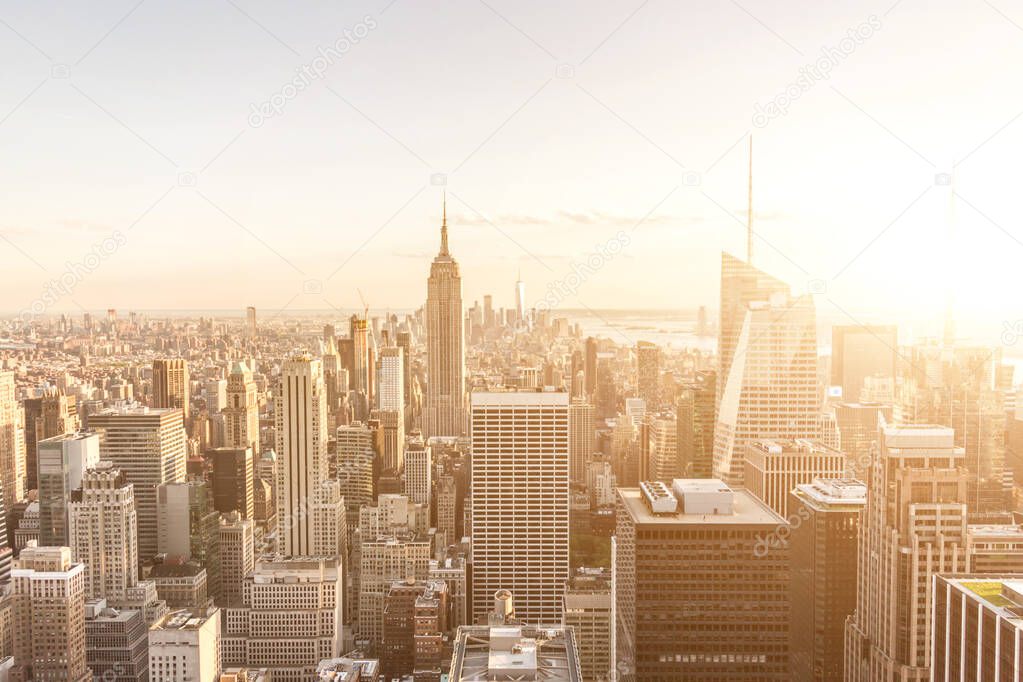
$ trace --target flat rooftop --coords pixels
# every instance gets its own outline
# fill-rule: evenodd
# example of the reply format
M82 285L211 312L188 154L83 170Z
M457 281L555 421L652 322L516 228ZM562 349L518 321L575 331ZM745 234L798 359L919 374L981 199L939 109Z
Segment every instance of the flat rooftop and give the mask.
M635 524L652 525L765 525L774 526L785 523L784 519L750 493L742 489L733 491L733 514L687 514L682 511L684 505L679 505L679 513L654 515L644 502L640 488L619 488L619 496L627 512ZM706 479L719 484L715 479Z
M1023 627L1023 573L1008 576L992 577L981 575L970 575L953 578L944 578L947 582L1007 620L1012 622L1017 628Z
M150 628L152 630L192 630L200 628L216 611L216 609L208 610L181 609L168 613Z
M564 391L550 391L533 389L511 390L504 391L476 392L471 392L471 406L531 406L536 405L567 406L569 402L569 394Z

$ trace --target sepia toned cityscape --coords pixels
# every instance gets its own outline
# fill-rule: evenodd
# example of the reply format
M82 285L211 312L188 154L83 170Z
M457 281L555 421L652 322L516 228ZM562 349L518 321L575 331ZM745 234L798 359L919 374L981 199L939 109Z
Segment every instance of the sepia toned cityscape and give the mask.
M1023 3L1007 0L844 0L799 8L779 0L513 0L297 0L114 0L42 3L0 3L0 145L5 196L0 209L0 682L658 682L662 681L1019 682L1023 679L1023 374L1023 311L1018 307L1023 129Z

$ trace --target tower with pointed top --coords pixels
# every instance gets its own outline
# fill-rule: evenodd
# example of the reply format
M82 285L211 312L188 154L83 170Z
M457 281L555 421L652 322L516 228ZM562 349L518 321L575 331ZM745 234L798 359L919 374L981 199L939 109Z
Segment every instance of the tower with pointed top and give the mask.
M524 326L526 319L525 284L521 278L521 269L519 273L515 288L515 297L517 322L520 326Z
M442 221L440 251L433 261L427 284L426 320L427 328L427 387L423 423L424 435L428 438L434 436L458 436L464 432L464 348L462 293L459 265L449 253L445 198Z

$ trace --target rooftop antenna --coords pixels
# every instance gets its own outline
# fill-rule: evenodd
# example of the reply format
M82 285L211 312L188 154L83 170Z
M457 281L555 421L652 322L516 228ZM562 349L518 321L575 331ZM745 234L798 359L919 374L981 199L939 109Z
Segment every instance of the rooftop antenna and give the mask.
M945 255L947 271L951 276L956 270L952 267L952 255L954 247L956 219L955 184L955 163L953 163L951 172L948 178L949 190L948 225L946 250ZM944 348L951 349L955 344L954 297L954 282L952 276L946 284L943 341Z
M368 305L360 289L357 288L357 291L362 302L364 307L364 320L368 322Z
M753 139L751 133L749 137L749 156L748 179L748 202L747 225L747 260L748 264L752 265L753 234Z
M448 231L446 217L446 190L443 191L443 201L441 237L441 249L440 251L441 255L448 255Z

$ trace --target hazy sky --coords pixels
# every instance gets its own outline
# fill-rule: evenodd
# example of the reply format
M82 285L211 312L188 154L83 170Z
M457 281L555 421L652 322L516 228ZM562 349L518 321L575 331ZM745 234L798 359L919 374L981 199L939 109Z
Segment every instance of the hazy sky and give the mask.
M0 211L0 309L21 310L39 296L43 286L117 230L125 239L50 309L306 308L357 307L359 286L373 308L421 305L430 258L437 251L442 188L435 174L446 174L452 251L461 263L467 303L493 292L497 305L509 305L519 268L531 303L623 230L629 242L563 300L566 307L717 307L719 250L745 251L746 134L755 133L755 262L804 291L816 279L820 310L862 319L907 319L941 314L947 283L957 277L956 314L996 337L1005 322L1023 318L1016 285L1023 248L1020 209L1022 121L1023 6L1015 0L842 2L612 0L501 0L301 2L125 0L127 1L0 3L0 182L4 188ZM949 245L950 190L935 175L950 172L956 159L955 242ZM362 36L330 63L316 57L347 35ZM796 95L782 113L764 108L786 90ZM253 112L270 100L278 111L257 121ZM284 86L296 77L309 83L298 92Z

